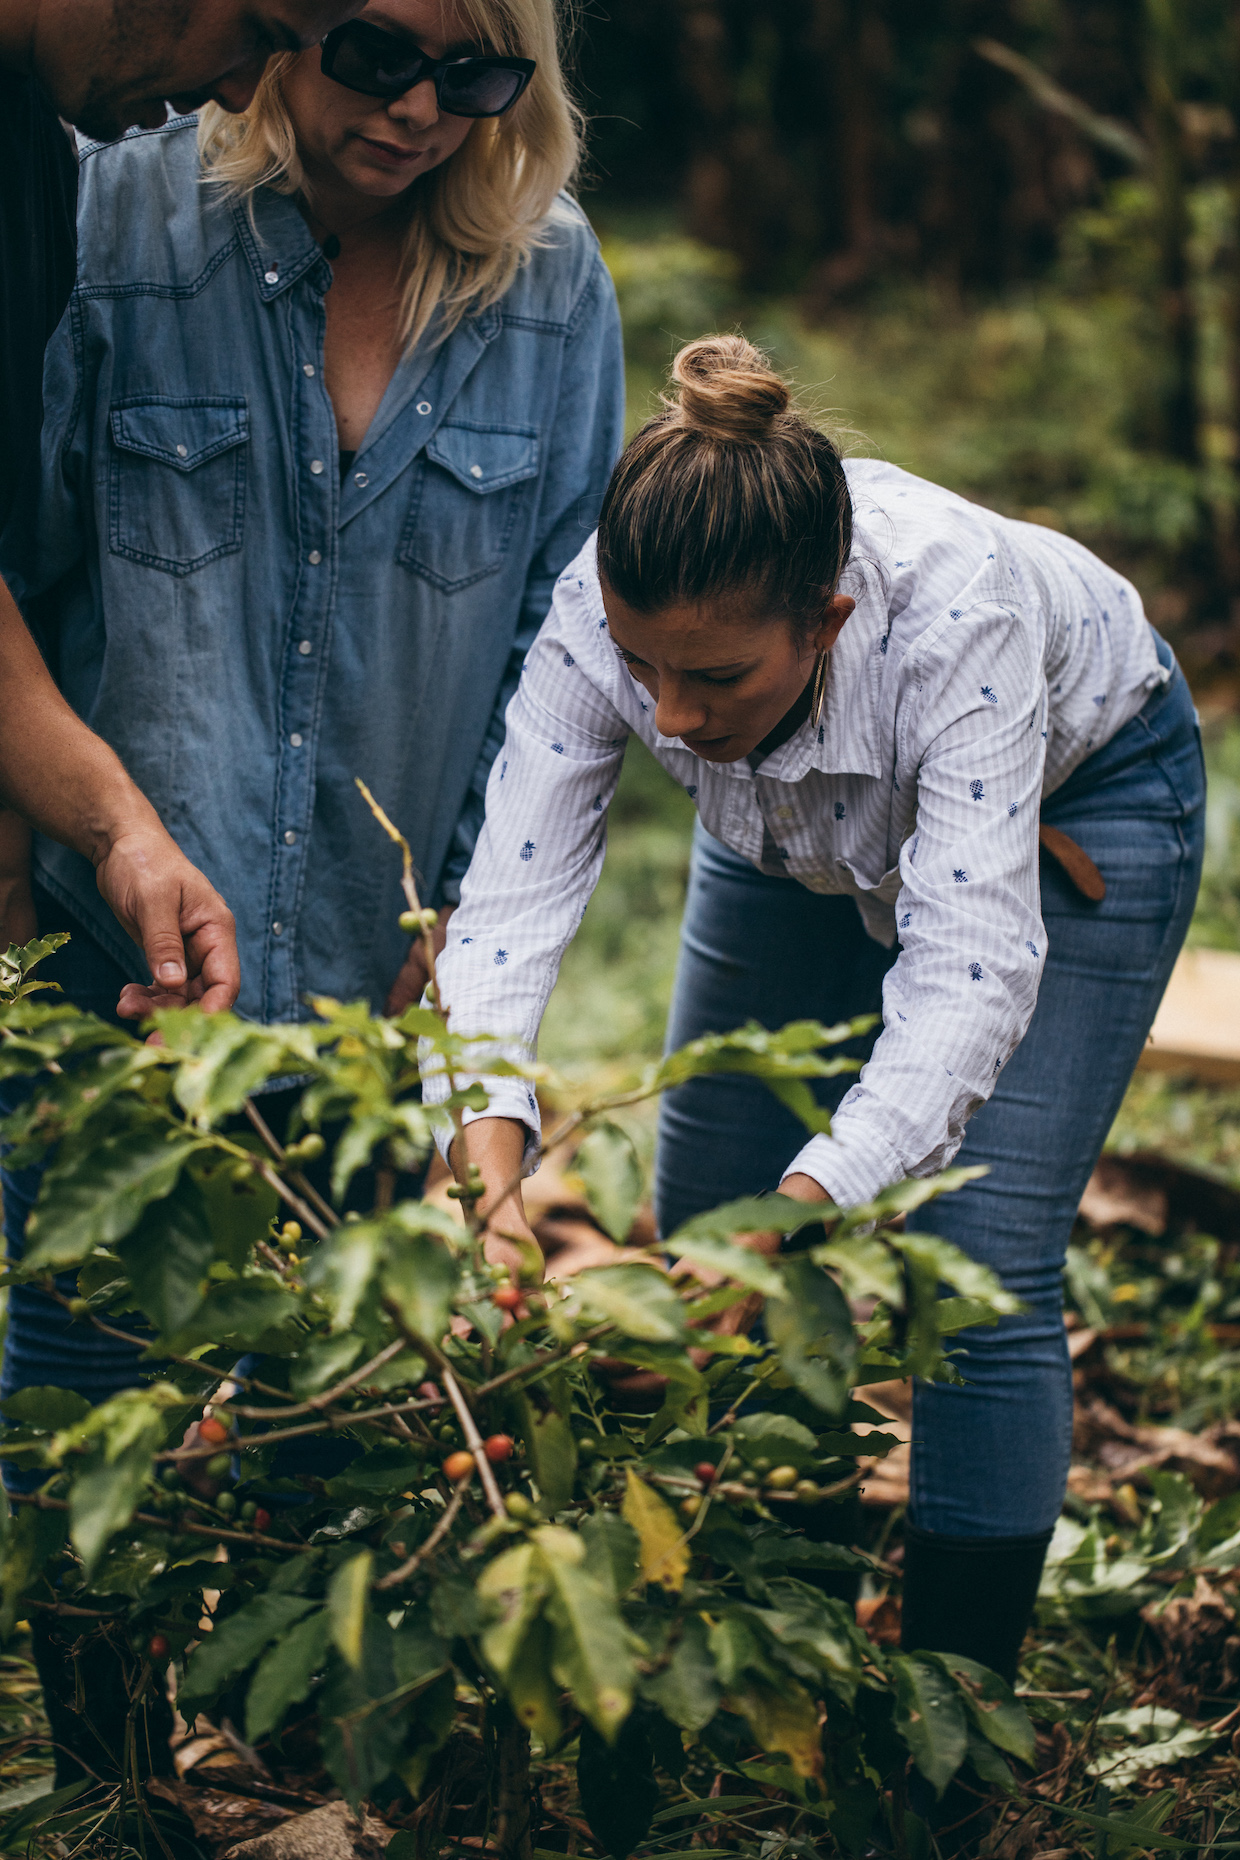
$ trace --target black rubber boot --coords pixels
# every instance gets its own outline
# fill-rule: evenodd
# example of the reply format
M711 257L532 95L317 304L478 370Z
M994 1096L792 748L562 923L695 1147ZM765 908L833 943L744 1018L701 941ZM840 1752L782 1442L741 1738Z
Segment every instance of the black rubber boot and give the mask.
M1020 1650L1031 1617L1051 1532L1010 1539L967 1539L929 1533L905 1524L901 1645L905 1652L927 1651L959 1654L994 1671L1012 1685L1015 1681ZM940 1856L964 1856L974 1851L987 1829L990 1815L980 1808L989 1792L967 1765L938 1801L919 1774L910 1779L909 1806L928 1824Z
M129 1675L124 1651L88 1621L32 1611L32 1654L43 1691L44 1707L54 1748L56 1788L84 1778L111 1789L118 1782L125 1753L126 1726L130 1711L130 1684L137 1675L137 1664ZM149 1685L134 1718L134 1759L138 1780L175 1772L169 1741L173 1726L172 1711L160 1685Z
M1020 1649L1032 1614L1051 1531L1007 1539L967 1539L931 1533L905 1525L901 1645L903 1649L956 1653L996 1671L1011 1685L1015 1680Z

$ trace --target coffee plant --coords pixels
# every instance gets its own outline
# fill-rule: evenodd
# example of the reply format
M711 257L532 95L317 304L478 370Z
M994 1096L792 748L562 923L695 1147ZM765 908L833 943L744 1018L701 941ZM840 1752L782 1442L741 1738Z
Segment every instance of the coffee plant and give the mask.
M31 1095L6 1128L11 1165L49 1159L24 1254L8 1283L39 1286L81 1325L140 1347L140 1382L97 1406L63 1388L28 1388L6 1401L3 1455L31 1489L11 1494L0 1555L0 1630L43 1613L106 1636L128 1664L131 1719L125 1773L135 1814L145 1814L136 1760L145 1705L174 1673L179 1712L227 1722L243 1744L309 1743L345 1798L397 1825L391 1858L466 1850L528 1860L540 1831L531 1764L576 1762L582 1812L600 1848L622 1860L647 1837L665 1777L731 1775L757 1804L782 1791L823 1839L858 1854L873 1835L902 1849L906 1773L913 1767L939 1792L964 1763L995 1786L1011 1787L1007 1758L1030 1759L1032 1727L1003 1680L961 1658L881 1650L858 1631L846 1585L872 1565L831 1527L860 1478L856 1462L895 1443L852 1427L882 1420L855 1391L900 1376L951 1379L950 1334L1015 1308L989 1273L937 1238L901 1231L898 1217L963 1180L963 1170L901 1185L849 1211L770 1195L701 1214L658 1245L549 1284L534 1257L515 1273L489 1263L473 1176L450 1189L457 1209L397 1193L466 1108L484 1106L484 1048L457 1035L436 997L394 1019L320 997L310 1021L269 1027L190 1009L158 1012L146 1044L62 1001L34 971L63 938L49 937L0 957L0 1076L31 1078ZM851 1065L830 1050L861 1027L803 1023L698 1040L567 1115L546 1146L571 1139L600 1226L624 1242L643 1191L634 1153L610 1113L706 1072L759 1077L814 1130L826 1127L811 1084ZM282 1144L262 1117L263 1089L295 1082L298 1109ZM74 1785L48 1799L49 1830L66 1838L84 1814ZM757 1294L764 1310L750 1335L715 1320ZM419 909L406 858L407 928L429 941L435 914ZM461 1752L475 1753L477 1807L461 1822ZM422 1103L419 1064L445 1074L446 1102ZM784 1236L773 1257L742 1244L757 1229ZM657 1392L639 1413L634 1376Z

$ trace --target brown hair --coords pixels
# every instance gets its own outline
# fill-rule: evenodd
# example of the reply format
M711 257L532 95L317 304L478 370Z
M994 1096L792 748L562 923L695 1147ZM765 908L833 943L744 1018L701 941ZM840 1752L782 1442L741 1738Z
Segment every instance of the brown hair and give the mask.
M694 603L738 594L759 609L784 613L802 625L817 624L850 557L852 526L851 504L838 446L792 406L789 388L756 349L741 336L712 336L683 346L675 358L663 413L640 429L617 463L603 501L598 534L598 568L603 581L632 608L647 614L674 603Z

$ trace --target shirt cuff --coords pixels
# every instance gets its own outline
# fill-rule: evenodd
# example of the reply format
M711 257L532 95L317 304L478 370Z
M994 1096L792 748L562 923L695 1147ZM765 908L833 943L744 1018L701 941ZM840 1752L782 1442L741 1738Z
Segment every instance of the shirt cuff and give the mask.
M534 1173L541 1161L541 1117L534 1089L520 1078L482 1078L488 1097L487 1109L480 1111L465 1109L462 1113L462 1123L467 1125L482 1118L508 1118L525 1126L526 1135L521 1174L528 1176ZM455 1133L450 1126L435 1130L435 1142L446 1163ZM432 1098L432 1091L423 1089L426 1102L441 1101L446 1092L442 1090Z
M907 1171L892 1146L874 1132L854 1127L837 1135L815 1135L787 1166L785 1176L801 1172L816 1181L838 1208L845 1210L873 1200L882 1190L903 1178Z

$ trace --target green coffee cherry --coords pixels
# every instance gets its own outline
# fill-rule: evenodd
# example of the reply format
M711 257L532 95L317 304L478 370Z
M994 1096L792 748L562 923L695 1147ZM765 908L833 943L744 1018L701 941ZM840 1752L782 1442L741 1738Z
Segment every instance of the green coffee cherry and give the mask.
M820 1496L819 1489L815 1481L808 1479L802 1479L797 1482L795 1489L798 1500L803 1504L810 1505L818 1503Z
M792 1490L798 1483L797 1469L789 1465L782 1465L774 1468L766 1477L766 1483L769 1488L776 1491Z
M89 1316L91 1309L89 1300L82 1297L74 1297L69 1303L67 1308L72 1318L79 1318Z
M236 1509L236 1499L233 1493L229 1491L222 1491L215 1500L215 1507L218 1512L226 1517L234 1513Z
M183 1479L177 1468L173 1465L166 1465L162 1470L160 1476L162 1484L170 1491L175 1493L183 1490Z
M510 1517L521 1522L528 1521L537 1515L534 1505L527 1496L519 1492L509 1492L504 1499L505 1509Z
M224 1452L212 1456L206 1463L205 1470L208 1477L214 1481L221 1480L230 1476L232 1468L232 1457L230 1453Z
M773 1462L768 1458L764 1456L756 1458L751 1462L753 1471L761 1477L772 1471Z
M259 1508L254 1500L247 1500L241 1505L239 1514L242 1521L248 1523L253 1521Z

